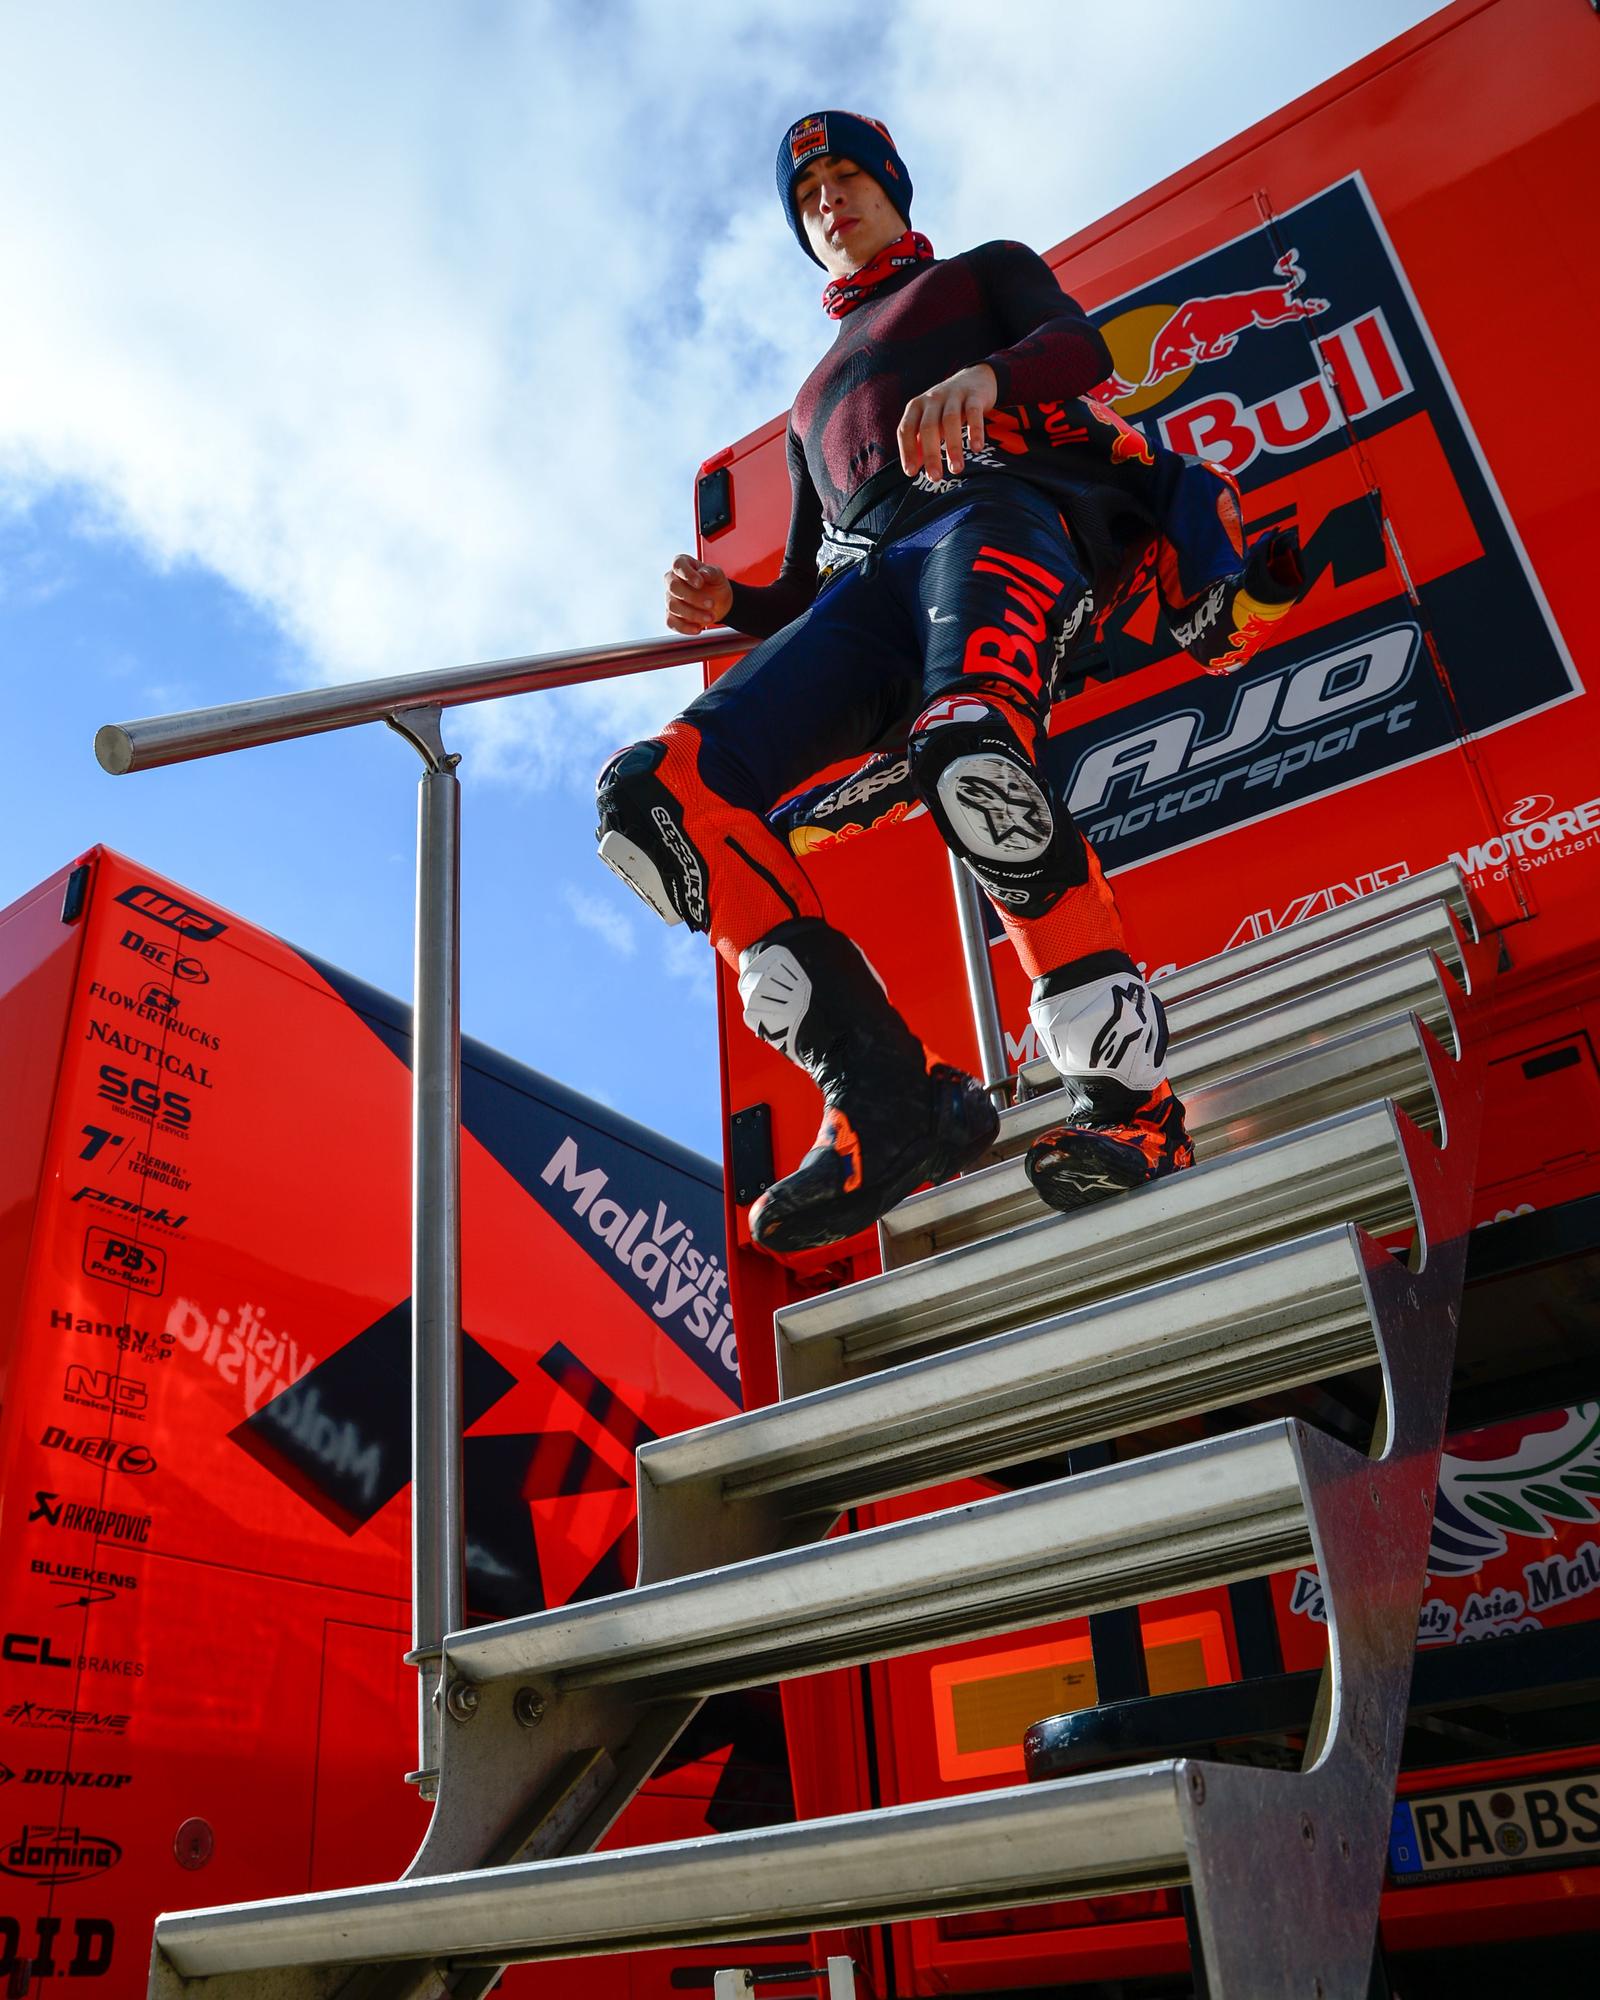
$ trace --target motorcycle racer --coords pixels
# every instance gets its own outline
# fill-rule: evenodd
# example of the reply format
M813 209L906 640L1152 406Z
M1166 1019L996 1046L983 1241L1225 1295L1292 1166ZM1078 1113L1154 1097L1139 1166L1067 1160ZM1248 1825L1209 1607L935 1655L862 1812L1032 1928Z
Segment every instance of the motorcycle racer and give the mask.
M1029 1017L1063 1084L1064 1121L1029 1148L1027 1171L1045 1201L1066 1209L1191 1165L1182 1107L1166 1080L1167 1029L1161 1004L1128 955L1111 887L1041 766L1052 685L1072 650L1129 590L1154 583L1172 633L1210 670L1229 671L1252 651L1303 588L1292 535L1245 550L1236 488L1222 472L1164 449L1087 393L1112 372L1105 342L1034 251L997 241L943 261L909 224L912 179L884 126L835 110L797 120L778 148L777 191L799 244L830 276L822 300L838 331L793 404L786 444L794 499L781 573L766 587L736 583L714 566L680 554L666 577L668 627L695 634L723 621L764 640L656 736L617 753L598 779L600 856L667 920L704 931L737 974L746 1024L812 1074L824 1093L823 1125L804 1161L751 1207L753 1240L778 1254L842 1239L875 1220L919 1184L963 1171L993 1144L997 1113L973 1078L931 1060L856 945L828 924L802 863L792 796L816 771L876 751L856 777L873 821L924 808L986 892L1033 985Z

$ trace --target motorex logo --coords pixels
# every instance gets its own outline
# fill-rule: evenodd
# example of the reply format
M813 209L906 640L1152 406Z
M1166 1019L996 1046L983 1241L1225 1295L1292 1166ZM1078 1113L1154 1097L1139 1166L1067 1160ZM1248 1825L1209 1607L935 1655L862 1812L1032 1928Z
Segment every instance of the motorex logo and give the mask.
M1247 536L1293 526L1299 534L1308 589L1269 643L1233 678L1209 681L1190 666L1154 695L1140 669L1171 657L1172 644L1139 597L1115 611L1065 671L1063 729L1047 751L1052 775L1109 869L1128 867L1461 745L1580 692L1580 684L1378 212L1359 176L1348 177L1096 309L1116 369L1097 392L1151 439L1228 468L1240 483ZM1187 614L1198 629L1222 613L1204 596Z

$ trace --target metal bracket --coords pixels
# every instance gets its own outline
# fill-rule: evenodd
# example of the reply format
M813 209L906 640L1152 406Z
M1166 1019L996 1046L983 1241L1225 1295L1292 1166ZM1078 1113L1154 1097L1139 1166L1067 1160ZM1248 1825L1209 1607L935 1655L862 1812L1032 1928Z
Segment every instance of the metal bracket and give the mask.
M397 710L385 717L386 724L415 748L430 771L453 772L461 761L460 753L449 753L441 740L442 709L436 705Z

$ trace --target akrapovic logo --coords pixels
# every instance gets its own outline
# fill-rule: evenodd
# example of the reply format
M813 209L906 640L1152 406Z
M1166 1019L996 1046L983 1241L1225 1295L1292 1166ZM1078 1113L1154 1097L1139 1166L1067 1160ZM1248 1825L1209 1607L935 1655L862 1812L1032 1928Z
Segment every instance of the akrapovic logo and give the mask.
M227 926L221 919L149 885L136 884L117 894L116 901L137 911L147 920L163 926L196 943L210 941L223 934Z
M1195 705L1176 708L1082 751L1069 781L1068 807L1097 845L1161 824L1168 830L1167 847L1212 828L1225 794L1254 794L1253 810L1270 810L1272 794L1305 769L1345 755L1364 735L1403 735L1415 712L1415 701L1397 699L1410 681L1421 644L1417 627L1407 622L1289 668L1263 674L1223 693L1230 707L1215 720L1203 705L1212 689L1194 687Z

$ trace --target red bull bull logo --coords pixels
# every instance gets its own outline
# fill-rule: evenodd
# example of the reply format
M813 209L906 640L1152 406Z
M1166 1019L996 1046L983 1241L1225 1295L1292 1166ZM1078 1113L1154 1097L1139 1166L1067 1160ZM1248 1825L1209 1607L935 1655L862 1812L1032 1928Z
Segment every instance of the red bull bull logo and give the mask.
M1293 248L1274 261L1278 283L1224 293L1189 297L1175 307L1149 306L1110 322L1102 331L1118 360L1137 349L1148 332L1147 360L1142 374L1124 375L1119 367L1090 393L1105 403L1131 402L1136 410L1163 399L1197 366L1231 356L1243 333L1317 316L1328 310L1328 299L1299 295L1307 277ZM1170 383L1160 396L1147 393Z

